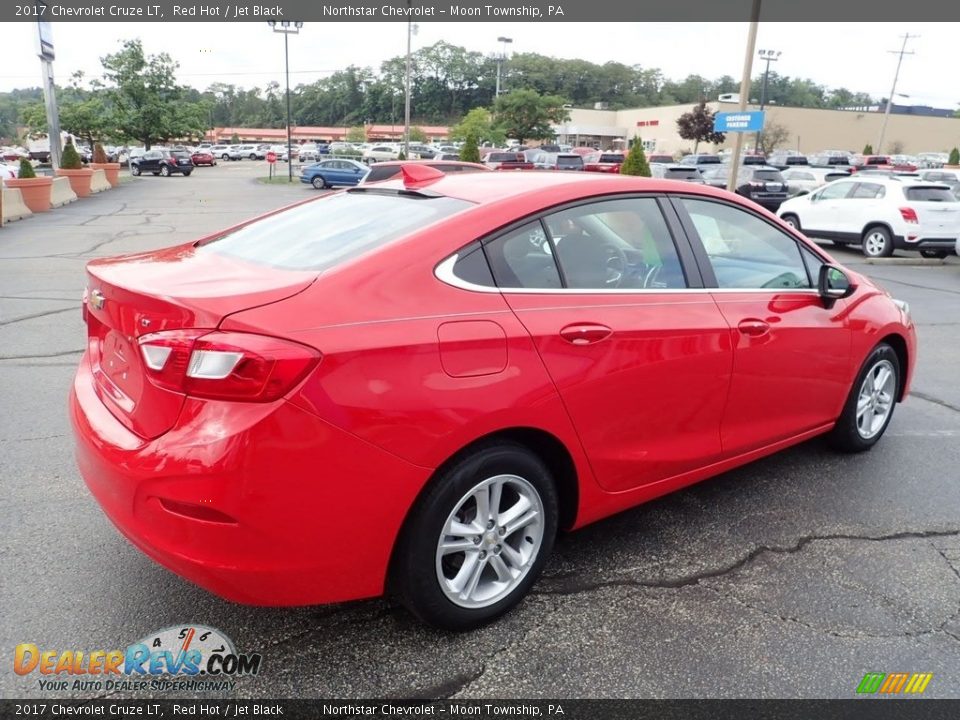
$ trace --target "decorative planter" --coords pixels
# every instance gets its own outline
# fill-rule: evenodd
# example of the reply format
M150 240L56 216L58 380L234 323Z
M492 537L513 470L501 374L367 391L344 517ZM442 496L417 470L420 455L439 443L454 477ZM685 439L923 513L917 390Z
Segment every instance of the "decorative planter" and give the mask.
M94 170L89 168L75 169L65 169L61 168L56 171L57 176L67 177L75 194L81 198L89 196L91 192L91 181Z
M34 213L49 211L51 207L51 193L53 178L45 175L45 177L8 179L4 181L7 187L20 189L24 204Z
M95 170L101 169L105 171L107 180L113 188L117 187L119 184L119 171L121 166L120 163L97 163L91 162L88 167Z

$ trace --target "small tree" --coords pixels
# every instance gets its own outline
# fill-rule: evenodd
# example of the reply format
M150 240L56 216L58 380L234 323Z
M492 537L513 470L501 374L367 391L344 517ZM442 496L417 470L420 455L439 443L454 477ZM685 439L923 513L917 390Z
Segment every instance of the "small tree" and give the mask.
M398 155L398 160L405 160L407 159L405 154L403 150L401 150Z
M473 135L468 135L460 151L460 159L465 162L470 162L479 163L481 159L477 143L477 138Z
M680 116L677 121L678 133L682 139L695 141L694 154L698 149L699 143L704 141L716 144L724 142L725 134L714 131L714 124L715 114L707 109L705 100L701 102L690 111Z
M364 127L360 126L354 126L356 127L351 127L346 131L345 140L352 143L362 143L366 141L366 131Z
M99 164L104 164L109 162L108 157L101 143L96 143L94 146L93 153L92 162Z
M868 143L864 146L862 153L864 155L870 155L874 153L873 149L872 144Z
M241 143L239 136L235 131L231 136L231 144L236 145Z
M620 168L620 174L647 177L651 177L651 171L643 149L643 145L639 137L635 138L625 159Z
M427 136L424 130L420 127L411 127L409 133L409 138L411 142L424 143L428 140Z
M82 169L83 165L79 154L72 143L68 143L63 150L61 161L61 169Z
M769 153L781 146L789 139L789 132L788 128L781 124L776 122L771 122L761 131L759 145L761 151L765 154Z
M948 162L949 165L960 165L960 149L954 147L951 151L949 155Z
M19 168L18 177L21 179L31 179L37 177L32 164L28 158L21 158Z

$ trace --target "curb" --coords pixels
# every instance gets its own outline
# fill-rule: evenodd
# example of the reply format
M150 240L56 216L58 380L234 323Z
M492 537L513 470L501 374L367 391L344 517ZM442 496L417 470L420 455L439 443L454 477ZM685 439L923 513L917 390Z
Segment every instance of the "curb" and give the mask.
M902 258L895 257L891 258L864 258L861 262L871 265L894 265L917 266L926 266L930 265L934 266L945 265L947 258L940 259L934 258Z

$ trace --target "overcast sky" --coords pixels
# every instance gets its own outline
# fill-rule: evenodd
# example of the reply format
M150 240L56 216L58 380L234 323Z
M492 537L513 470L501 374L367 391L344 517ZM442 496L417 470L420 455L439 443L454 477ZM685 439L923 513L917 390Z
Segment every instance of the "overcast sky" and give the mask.
M955 23L760 23L757 47L783 51L771 68L784 75L804 77L830 87L841 87L885 97L889 92L898 57L886 51L900 49L903 32L921 35L907 45L915 54L905 56L896 92L910 95L897 102L955 108L960 104L960 89L954 81L957 64ZM499 35L514 38L510 50L603 63L609 61L661 69L670 80L696 73L712 79L727 74L740 79L748 23L454 23L422 22L414 39L415 49L442 40L484 53L497 52ZM102 73L98 57L118 49L120 40L140 36L148 53L167 51L180 64L179 81L202 90L217 80L248 88L276 80L283 86L283 38L261 23L82 23L52 25L56 50L55 77L63 85L78 68L89 77ZM290 37L291 86L312 82L350 64L378 68L381 61L406 53L406 24L402 22L306 24L299 36ZM40 73L32 32L3 32L0 42L0 91L39 85ZM762 64L754 62L754 77L762 70ZM18 31L30 26L26 23L16 25Z

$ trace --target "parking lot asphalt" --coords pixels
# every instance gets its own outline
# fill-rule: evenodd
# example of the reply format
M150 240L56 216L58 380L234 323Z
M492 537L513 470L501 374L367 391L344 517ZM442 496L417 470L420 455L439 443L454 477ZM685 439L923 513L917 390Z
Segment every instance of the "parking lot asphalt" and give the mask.
M216 697L655 697L850 697L866 672L931 672L928 697L960 697L960 394L956 371L960 341L960 262L954 257L941 264L866 264L855 250L836 250L837 260L877 278L893 295L909 302L918 325L920 352L911 399L899 406L884 440L868 454L837 456L818 439L560 538L544 577L521 608L490 627L460 636L424 628L387 599L303 609L262 609L228 604L159 567L121 537L93 501L74 466L65 398L85 337L80 311L84 263L91 258L175 244L317 192L307 186L258 185L266 164L245 161L196 170L192 177L130 179L118 188L0 229L0 655L0 694L4 698L89 696L103 693L49 693L10 671L14 645L28 641L49 649L89 650L123 648L154 630L187 622L215 626L231 637L240 651L263 654L263 670Z

